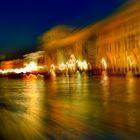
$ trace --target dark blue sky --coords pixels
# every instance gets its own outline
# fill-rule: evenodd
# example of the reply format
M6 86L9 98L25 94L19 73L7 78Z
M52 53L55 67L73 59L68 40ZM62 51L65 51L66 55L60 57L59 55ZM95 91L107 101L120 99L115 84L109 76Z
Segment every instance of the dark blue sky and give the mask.
M38 36L52 27L62 24L79 27L87 25L110 14L118 8L125 0L4 0L0 1L0 53L9 52L14 52L16 51L25 49L26 50L33 47L36 44Z

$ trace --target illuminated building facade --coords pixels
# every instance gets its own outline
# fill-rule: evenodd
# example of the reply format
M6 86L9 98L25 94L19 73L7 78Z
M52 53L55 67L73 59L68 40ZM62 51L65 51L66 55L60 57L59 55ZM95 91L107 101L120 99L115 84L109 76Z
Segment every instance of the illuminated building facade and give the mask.
M0 69L3 70L12 69L19 68L23 68L23 60L21 59L16 59L12 60L9 60L0 62Z
M39 66L45 65L45 60L44 53L46 52L42 51L38 51L34 52L27 54L24 55L24 65L27 65L31 63L34 63Z
M56 37L48 41L47 44L43 43L43 50L45 50L48 64L53 64L57 65L61 63L66 61L71 54L74 54L75 58L81 60L86 60L92 69L105 69L111 73L126 74L129 70L136 74L140 73L140 4L136 4L128 5L124 7L114 15L95 24L89 26L83 29L77 30L69 30L69 32L66 32L66 26L64 29L61 25L61 32L58 26L60 33L56 32L56 28L50 32L46 35L44 35L46 40L54 35L57 36L61 35L61 37Z
M103 67L101 62L100 64L100 62L103 57L106 61L108 69L111 73L128 73L126 72L131 71L135 74L136 74L140 73L140 8L139 4L134 5L129 7L123 11L121 11L112 17L108 19L103 23L101 27L96 33L96 40L95 44L96 50L96 64L99 68Z

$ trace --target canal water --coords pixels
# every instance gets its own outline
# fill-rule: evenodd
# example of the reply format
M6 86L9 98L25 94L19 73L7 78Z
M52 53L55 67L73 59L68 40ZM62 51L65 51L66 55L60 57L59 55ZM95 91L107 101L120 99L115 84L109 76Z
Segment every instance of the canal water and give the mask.
M85 75L80 75L73 77L60 77L52 79L18 79L0 78L0 140L132 140L136 140L140 139L140 78L115 77L99 76L101 77L93 76L89 77Z

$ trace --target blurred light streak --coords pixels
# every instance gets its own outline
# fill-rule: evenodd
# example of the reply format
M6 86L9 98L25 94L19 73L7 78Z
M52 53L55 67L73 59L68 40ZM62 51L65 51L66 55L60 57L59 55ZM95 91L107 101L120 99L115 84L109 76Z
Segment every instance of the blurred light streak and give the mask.
M101 61L101 62L104 66L105 71L107 68L107 64L105 59L103 57Z

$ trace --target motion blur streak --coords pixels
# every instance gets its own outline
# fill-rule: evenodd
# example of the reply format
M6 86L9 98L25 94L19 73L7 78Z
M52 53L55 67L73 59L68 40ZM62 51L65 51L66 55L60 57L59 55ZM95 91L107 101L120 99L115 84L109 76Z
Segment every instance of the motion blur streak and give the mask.
M105 74L101 77L88 77L85 75L81 75L70 77L60 77L53 79L48 80L40 79L9 79L5 77L0 79L0 125L0 139L4 140L55 140L60 139L65 140L65 139L69 140L73 139L80 140L89 140L96 139L94 140L102 139L106 140L111 139L140 139L140 120L139 122L140 114L140 101L139 103L140 96L139 91L140 79L135 78L109 77Z

